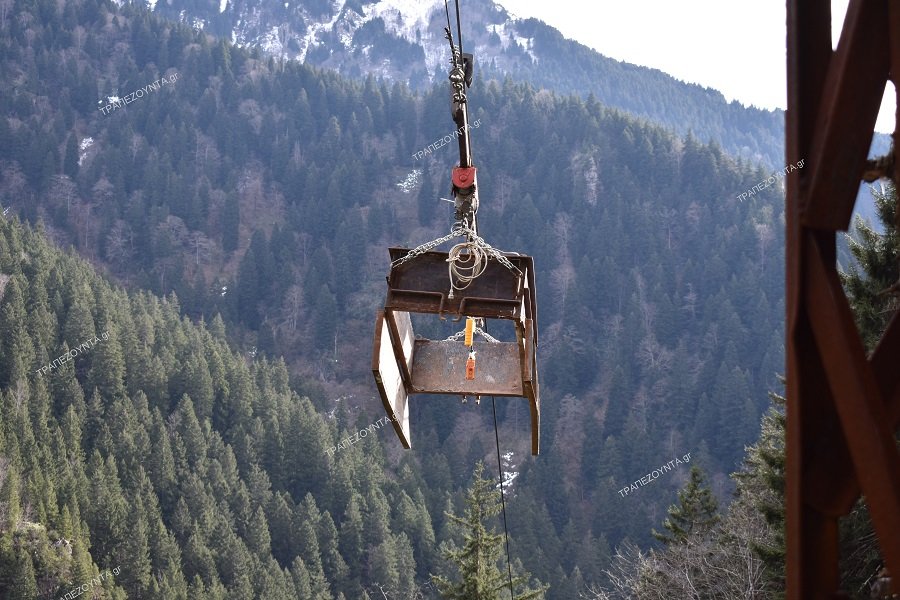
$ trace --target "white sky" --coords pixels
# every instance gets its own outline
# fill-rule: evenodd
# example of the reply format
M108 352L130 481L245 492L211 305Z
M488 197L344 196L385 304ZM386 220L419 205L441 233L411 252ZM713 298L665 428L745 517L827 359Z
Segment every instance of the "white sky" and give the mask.
M516 17L534 16L559 30L562 34L615 59L659 69L678 79L717 89L729 100L736 99L744 104L770 109L786 107L786 0L662 0L496 0ZM889 81L876 129L888 133L893 130L895 99L893 86ZM836 43L849 0L832 0L833 38Z

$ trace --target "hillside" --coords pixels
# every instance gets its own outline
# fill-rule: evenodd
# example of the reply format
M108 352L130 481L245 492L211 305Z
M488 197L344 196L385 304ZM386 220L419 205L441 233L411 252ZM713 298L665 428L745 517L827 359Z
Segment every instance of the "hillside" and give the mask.
M611 59L575 41L566 39L555 29L536 19L515 17L494 0L465 0L462 4L465 50L474 53L477 62L476 77L503 79L507 76L564 94L576 94L587 100L590 95L600 102L686 135L690 131L702 141L715 141L730 154L774 167L783 165L783 110L769 111L727 102L720 92L694 84L687 84L659 71ZM443 31L446 19L442 0L413 1L407 0L296 0L284 3L245 0L199 3L183 0L160 2L139 0L137 6L152 6L156 13L247 47L260 47L270 55L338 71L345 76L362 79L369 75L406 83L420 91L446 81L448 48Z
M0 206L42 232L36 236L5 220L0 263L21 296L5 326L14 329L19 366L0 382L8 403L39 388L44 378L69 381L64 391L48 390L46 402L62 420L80 387L88 415L135 411L135 433L123 436L131 421L87 424L78 447L86 457L82 488L111 481L113 464L130 503L142 489L153 573L180 590L199 574L204 587L257 597L263 575L241 580L222 547L256 549L251 571L276 579L300 557L313 580L317 553L332 597L357 598L362 588L387 581L410 590L409 562L419 581L441 568L430 551L445 535L442 518L449 501L457 507L476 460L494 456L489 410L452 401L414 399L415 449L405 453L388 430L359 450L325 457L342 432L366 427L383 416L369 371L373 313L383 299L388 245L414 245L446 233L451 215L443 201L454 153L445 147L417 161L412 155L454 128L447 115L445 85L414 93L402 84L353 80L297 63L283 64L137 10L94 0L77 5L18 0L0 26L0 74L17 85L0 91ZM687 454L710 473L720 499L731 489L726 477L757 434L760 415L783 367L782 201L774 187L741 203L735 198L770 173L730 159L718 146L680 137L591 100L540 91L525 83L480 79L471 90L473 139L482 197L480 229L493 246L534 255L539 272L543 421L541 457L528 458L524 405L500 403L501 443L517 476L509 507L513 555L551 588L548 598L568 598L581 582L598 582L611 550L626 537L646 545L687 472L681 468L626 498L616 492L660 465ZM29 521L61 532L63 508L85 520L71 535L91 542L93 561L104 570L114 568L122 532L85 506L93 491L60 492L46 472L59 451L50 418L34 452L0 453L16 465L33 508ZM137 465L152 454L146 441L165 437L158 422L192 441L173 481L137 485ZM73 363L74 373L36 374L62 349L109 330L110 338ZM333 529L353 528L358 512L378 533L333 552ZM80 253L96 270L131 291L81 292L109 287L84 266L49 249L43 238ZM269 522L271 557L239 520L236 505L259 522ZM92 370L94 357L115 350L118 339L121 367L108 374ZM117 110L100 109L163 78L175 82L149 90ZM288 524L322 531L316 551ZM49 264L79 265L64 279ZM159 558L165 539L180 560ZM47 256L48 267L32 268L34 252ZM26 471L25 460L43 460L38 471ZM81 310L69 298L88 295ZM242 480L252 500L244 505ZM9 291L0 310L15 301Z
M407 591L417 587L416 565L428 565L433 553L434 535L420 477L407 467L400 479L386 477L382 443L347 449L334 461L326 452L332 439L356 426L343 411L327 419L290 389L283 361L249 360L228 348L221 319L194 325L181 316L177 299L125 293L99 278L89 266L50 247L42 234L0 219L0 594L5 598L55 598L90 581L101 598L267 598L360 598L376 582Z

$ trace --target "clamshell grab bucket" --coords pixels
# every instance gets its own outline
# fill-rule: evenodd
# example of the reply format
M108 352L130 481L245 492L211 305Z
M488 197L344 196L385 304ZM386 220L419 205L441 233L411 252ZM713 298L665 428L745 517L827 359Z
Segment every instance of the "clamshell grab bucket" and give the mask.
M373 348L372 369L383 404L404 447L411 448L408 397L413 394L429 394L525 397L529 402L531 421L532 454L539 454L540 408L536 350L538 340L533 258L526 255L503 254L519 272L515 273L495 260L489 260L483 273L464 290L456 290L451 299L447 264L448 252L427 251L401 264L395 263L409 253L408 249L390 248L392 267L387 279L388 291L384 309L377 314ZM514 322L516 341L479 342L477 374L467 379L467 361L471 355L463 341L424 339L415 335L410 313L434 314L460 321L467 317L508 320Z

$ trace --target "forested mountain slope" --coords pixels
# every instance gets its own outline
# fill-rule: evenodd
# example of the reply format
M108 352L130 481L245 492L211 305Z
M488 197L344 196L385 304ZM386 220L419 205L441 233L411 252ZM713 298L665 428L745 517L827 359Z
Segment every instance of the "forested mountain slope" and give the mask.
M37 223L59 247L72 247L123 285L167 297L158 325L144 324L122 350L124 375L92 375L89 368L107 341L73 364L87 406L135 406L147 427L157 418L174 431L191 418L181 396L187 391L203 442L221 454L229 443L256 509L271 523L278 511L314 528L332 529L316 511L327 510L338 531L388 496L419 529L383 528L354 551L337 548L351 575L318 544L330 592L357 593L382 566L395 579L409 572L374 558L378 547L399 562L414 556L418 577L436 570L425 523L440 539L443 510L466 482L475 461L494 453L489 410L452 401L413 399L414 450L404 453L388 430L360 450L323 457L337 439L335 418L347 430L367 426L383 416L369 372L373 313L383 299L388 245L413 245L447 233L451 208L443 201L455 152L446 146L416 161L413 154L452 130L445 86L415 95L401 84L359 83L297 64L282 65L128 7L92 0L61 5L45 0L17 0L0 21L0 74L16 86L0 88L0 202L10 217ZM740 203L735 198L771 173L735 162L718 148L673 135L603 106L512 82L478 81L471 91L474 148L481 188L480 229L492 245L536 257L542 338L540 349L543 407L542 456L527 458L527 421L522 403L500 403L501 441L517 473L509 509L514 555L551 588L548 598L570 598L580 581L598 581L611 548L626 536L645 544L688 472L682 468L625 497L617 492L662 464L689 453L710 472L721 498L745 444L755 439L766 396L782 368L782 203L774 186ZM92 322L66 332L71 301L52 305L57 324L36 338L32 330L18 332L26 383L4 379L5 395L67 375L36 375L64 343L75 345L107 330L105 314L91 307ZM213 569L192 533L193 522L213 526L197 491L180 487L159 493L159 515L183 556L202 556L181 572L186 582ZM87 467L95 449L120 472L146 455L146 443L117 440L125 425L84 438ZM29 308L36 270L22 267L21 245L0 253ZM196 322L219 315L241 357L228 353L219 323L214 336L175 318L178 311ZM314 550L278 545L272 532L273 556L287 569L298 551L313 578ZM214 486L214 468L190 460L195 479L177 477L177 485ZM165 77L170 81L110 111L108 98L142 90ZM111 569L118 539L110 532L94 562ZM288 506L280 509L252 489L265 477ZM251 399L234 406L219 382L224 378ZM240 585L213 551L217 575L231 589ZM148 540L165 540L146 501ZM87 522L96 549L106 521L97 515ZM63 418L71 400L51 395L48 401ZM234 491L212 487L215 501L231 502ZM259 566L276 578L274 567L262 551ZM68 298L55 279L45 293ZM248 376L246 384L228 380L229 369ZM386 473L378 457L383 451L393 459ZM124 344L126 333L110 331L110 339ZM351 510L352 488L364 499ZM184 494L190 520L177 505ZM225 365L209 363L217 351ZM129 306L117 295L116 311Z
M702 141L714 140L729 153L775 167L783 164L783 110L764 110L726 101L721 92L698 85L684 83L662 72L611 59L575 41L564 38L559 31L536 19L517 17L492 0L462 0L461 5L465 51L475 54L477 74L500 78L507 76L561 93L595 97L599 102L672 129L682 135L691 131ZM423 89L446 81L448 47L443 30L446 20L443 0L295 0L283 3L260 0L225 0L202 3L185 0L136 0L135 5L153 7L154 12L247 47L261 46L269 54L335 70L348 77L363 78L370 74ZM634 26L637 22L622 23L622 27Z
M409 466L398 469L399 476L387 478L381 442L349 448L333 459L326 451L340 432L354 428L343 413L327 419L290 389L283 361L248 360L227 347L222 321L194 324L183 318L174 296L161 300L145 293L128 294L101 280L87 264L50 247L41 233L0 218L0 596L7 598L55 598L115 568L117 574L103 578L103 598L267 598L360 598L375 582L411 593L433 560L435 535L423 495L421 478ZM444 522L438 510L435 524Z

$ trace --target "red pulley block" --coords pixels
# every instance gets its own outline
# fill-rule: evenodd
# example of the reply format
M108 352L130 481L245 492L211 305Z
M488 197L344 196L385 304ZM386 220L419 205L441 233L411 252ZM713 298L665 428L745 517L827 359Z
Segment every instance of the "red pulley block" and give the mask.
M459 189L463 189L471 187L475 183L476 169L475 167L470 167L466 168L460 167L455 167L452 172L452 182L455 187Z

